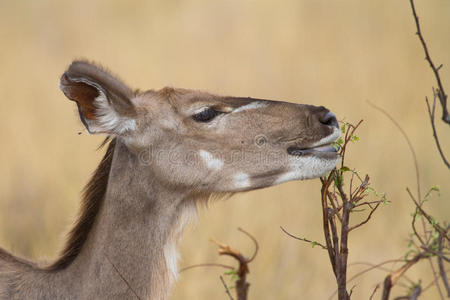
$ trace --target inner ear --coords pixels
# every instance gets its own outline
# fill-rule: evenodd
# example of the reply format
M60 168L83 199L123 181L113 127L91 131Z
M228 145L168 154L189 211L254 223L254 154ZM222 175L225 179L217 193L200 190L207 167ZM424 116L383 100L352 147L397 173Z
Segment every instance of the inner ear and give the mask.
M64 93L68 99L76 102L79 110L80 115L84 124L84 118L91 120L95 120L96 116L95 114L97 109L94 104L95 99L101 94L98 89L86 83L80 82L71 81L65 73L62 76L60 81L61 89Z
M126 131L135 130L135 124L136 111L131 101L135 94L125 84L100 67L90 63L81 61L77 61L72 63L68 70L61 76L60 83L60 88L69 99L76 102L80 114L80 118L90 133L120 134Z

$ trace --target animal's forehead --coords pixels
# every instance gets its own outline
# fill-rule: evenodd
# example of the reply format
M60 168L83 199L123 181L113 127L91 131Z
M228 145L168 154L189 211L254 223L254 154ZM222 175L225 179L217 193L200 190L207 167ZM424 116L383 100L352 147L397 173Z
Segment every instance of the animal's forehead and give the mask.
M271 101L269 100L246 97L222 96L216 95L201 91L177 88L169 88L167 87L157 91L148 91L142 94L139 101L142 105L149 104L156 102L160 104L166 103L179 108L182 107L207 105L228 106L226 107L236 108L257 101Z

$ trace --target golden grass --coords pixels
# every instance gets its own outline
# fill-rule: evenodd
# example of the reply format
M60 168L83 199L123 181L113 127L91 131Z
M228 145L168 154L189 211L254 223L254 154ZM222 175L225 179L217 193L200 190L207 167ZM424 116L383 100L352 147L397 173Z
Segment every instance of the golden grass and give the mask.
M417 39L408 1L324 1L174 1L47 1L0 1L0 141L0 245L21 255L33 258L54 257L62 242L62 237L78 207L79 192L100 159L101 153L94 150L102 138L87 136L79 122L75 108L58 89L59 76L73 59L82 57L100 62L117 73L135 88L159 88L166 85L207 90L221 94L284 100L327 106L341 118L350 121L366 120L359 134L362 140L350 149L348 165L370 174L377 190L385 192L392 204L378 211L371 222L351 236L349 261L377 262L402 256L406 251L412 205L405 191L405 186L414 187L415 177L411 156L400 134L386 118L367 104L369 100L386 109L406 130L418 154L423 190L435 184L441 185L441 197L433 200L429 210L440 220L449 220L450 177L436 151L426 113L424 97L431 94L433 78ZM293 233L322 241L319 186L318 180L292 183L236 196L225 202L218 202L200 213L198 224L186 232L182 245L182 266L205 262L225 262L217 257L215 246L207 241L213 237L250 253L253 245L235 230L240 226L253 234L260 242L260 253L250 267L250 299L326 299L333 291L335 286L326 252L286 237L279 229L280 225ZM417 7L433 58L444 66L441 72L445 84L450 88L450 35L449 2L443 0L417 1ZM219 277L223 271L211 268L183 272L171 299L226 299ZM376 283L384 278L384 272L375 271L360 278L354 290L354 299L367 299ZM411 279L431 280L427 263L422 263L410 274ZM449 127L437 122L443 149L450 153ZM362 268L350 267L350 276ZM427 300L437 296L427 291ZM400 287L394 293L404 292Z

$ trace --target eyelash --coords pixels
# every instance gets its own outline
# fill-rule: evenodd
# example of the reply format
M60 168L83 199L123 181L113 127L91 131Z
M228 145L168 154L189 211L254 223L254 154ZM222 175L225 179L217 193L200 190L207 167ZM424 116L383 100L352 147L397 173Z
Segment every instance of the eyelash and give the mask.
M199 122L206 123L211 121L216 117L221 114L223 113L212 108L207 108L198 113L193 115L192 118L197 122Z

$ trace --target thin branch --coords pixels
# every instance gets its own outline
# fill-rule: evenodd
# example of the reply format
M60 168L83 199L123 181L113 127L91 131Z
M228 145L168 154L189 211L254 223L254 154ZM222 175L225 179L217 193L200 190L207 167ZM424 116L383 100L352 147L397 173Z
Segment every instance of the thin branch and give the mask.
M254 259L258 251L259 246L255 238L250 234L241 228L238 228L238 230L247 235L254 242L255 246L255 250L251 258L248 258L241 254L241 252L229 246L219 242L212 239L210 240L213 242L219 247L218 251L219 255L225 255L230 256L237 260L239 264L239 266L237 270L233 268L236 272L239 278L236 282L236 289L235 287L237 298L239 300L247 300L248 291L250 284L247 282L246 277L249 272L248 264Z
M259 245L255 237L248 232L243 229L239 227L238 230L247 235L253 242L255 246L255 248L254 252L251 257L247 260L247 263L249 263L253 261L257 254L259 250Z
M183 272L187 270L199 267L220 267L228 269L234 269L234 267L222 264L212 263L203 263L201 264L197 264L188 266L181 269L180 269L179 273Z
M421 286L419 285L417 285L414 289L410 296L409 300L417 300L419 295L420 295L422 290L421 291Z
M321 178L322 183L321 194L322 205L323 221L323 226L324 234L326 242L326 247L328 252L331 265L335 276L337 276L336 271L335 256L332 245L330 236L329 221L328 213L327 198L328 189L333 181L332 179L333 173L332 171L326 180Z
M415 8L414 1L410 0L411 7L416 26L417 32L416 32L423 47L425 54L425 58L428 62L435 76L438 86L438 94L441 105L443 110L442 115L442 120L446 123L450 125L450 116L447 109L447 96L444 90L439 73L439 71L442 65L436 67L432 60L426 43L423 36L420 25L419 20Z
M369 300L372 300L373 298L373 297L379 288L379 286L381 285L377 284L370 297Z
M280 225L280 229L287 235L295 239L309 243L320 246L323 249L327 250L327 247L320 243L315 241L307 240L309 239L299 237L292 234L287 231L281 226Z
M112 262L106 254L104 254L106 259L107 259L117 273L120 277L125 283L135 296L137 299L142 300L142 299L132 287L131 285L126 279Z
M354 227L349 228L349 232L365 224L370 220L372 215L377 209L381 203L382 202L378 202L374 208L372 209L371 210L369 214L365 220L358 224L353 226Z
M231 294L227 285L224 280L222 276L220 276L220 279L225 289L226 294L227 294L230 299L230 300L234 300L234 299Z
M444 286L446 289L447 293L447 297L449 297L450 299L450 289L449 284L446 273L444 267L442 257L439 256L437 259L438 260L438 264L440 275L442 279ZM444 242L441 234L439 234L438 241L438 247L439 253L442 253L443 247L443 242ZM449 227L450 226L447 226L447 231Z
M363 121L364 120L360 120L356 125L354 125L347 123L347 126L352 129L346 131L344 139L344 142L341 149L340 154L342 159L341 160L341 167L345 166L344 165L346 149L346 147L351 138L352 138L353 134L361 124Z
M437 273L430 257L428 259L433 275L433 276L435 280L437 289L439 293L441 300L444 300L444 297L442 291L440 287L439 281L439 277Z
M423 240L421 236L418 232L415 225L417 219L418 213L418 209L416 206L413 216L411 226L413 230L414 234L420 242L422 245L426 245L426 244Z
M413 196L408 187L406 190L415 204L417 208L424 217L426 218L430 225L432 225L442 236L444 238L450 241L449 237L447 233L439 224L434 224L436 223L432 221L434 220L423 210L421 206L416 200Z
M389 273L391 273L393 267L389 268L385 267L382 266L389 263L390 263L405 262L405 260L403 259L396 259L392 260L389 260L375 265L367 262L356 262L349 264L352 265L363 265L370 266L370 268L362 271L356 274L350 279L347 281L349 282L364 274L365 273L370 271L376 269ZM407 276L403 274L403 278L410 283L414 283L414 281Z
M427 285L425 287L423 290L424 293L426 291L434 285L436 284L436 278L432 278L434 279ZM448 269L445 271L446 273L450 271L450 269Z
M420 203L421 197L420 180L420 176L417 157L414 149L410 140L408 136L401 126L400 125L387 111L382 108L377 106L369 101L367 101L370 106L371 106L385 115L386 117L390 119L392 123L396 126L403 136L407 143L411 153L413 157L413 162L414 162L416 178L417 192L418 198Z
M384 283L382 296L381 300L388 300L389 298L390 293L391 289L409 268L416 264L417 262L426 257L426 253L422 252L418 254L413 258L414 259L409 260L402 266L395 271L390 274L385 278Z
M361 262L357 262L350 264L352 265L361 264L365 265L369 265L370 267L366 269L361 271L354 275L349 279L348 278L347 283L349 283L368 272L369 272L375 269L380 269L384 271L390 272L390 271L381 267L382 266L386 264L391 263L403 262L406 260L400 259L394 259L392 260L388 260L375 265L369 263ZM330 300L335 296L338 291L336 288L330 296L329 296L328 300ZM406 276L405 278L409 280Z
M429 100L428 102L428 97L426 97L426 102L429 116L431 125L432 126L433 136L439 153L445 165L450 169L450 164L446 158L441 148L439 139L436 131L435 122L435 109L436 97L436 93L434 96L432 110L430 107Z

